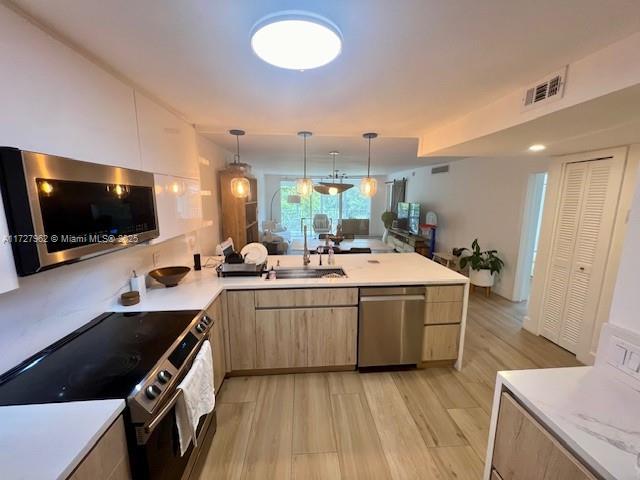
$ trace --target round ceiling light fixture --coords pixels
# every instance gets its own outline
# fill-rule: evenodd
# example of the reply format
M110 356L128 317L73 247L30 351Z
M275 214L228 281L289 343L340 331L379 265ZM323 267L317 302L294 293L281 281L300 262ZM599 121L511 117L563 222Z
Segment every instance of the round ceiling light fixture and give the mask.
M266 16L254 25L251 36L251 46L256 55L264 61L277 67L294 70L306 70L320 67L329 63L340 55L342 48L342 35L338 27L332 22L324 17L308 12L290 10Z

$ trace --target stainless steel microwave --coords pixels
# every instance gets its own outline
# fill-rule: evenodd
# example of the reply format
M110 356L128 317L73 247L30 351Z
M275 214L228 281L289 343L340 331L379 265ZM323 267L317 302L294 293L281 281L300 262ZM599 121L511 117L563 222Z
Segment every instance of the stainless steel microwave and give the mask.
M11 243L18 274L22 276L33 274L45 269L147 241L158 236L159 232L155 200L153 174L124 168L96 164L0 146L0 186L10 235L0 241Z

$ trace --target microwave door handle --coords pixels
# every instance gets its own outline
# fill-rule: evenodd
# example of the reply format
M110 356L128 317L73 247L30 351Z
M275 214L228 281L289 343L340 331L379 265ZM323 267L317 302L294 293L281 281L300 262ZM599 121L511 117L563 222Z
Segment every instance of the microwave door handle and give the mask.
M182 390L178 388L174 394L168 402L148 424L144 427L145 433L149 434L153 432L158 425L169 412L171 410L182 394Z

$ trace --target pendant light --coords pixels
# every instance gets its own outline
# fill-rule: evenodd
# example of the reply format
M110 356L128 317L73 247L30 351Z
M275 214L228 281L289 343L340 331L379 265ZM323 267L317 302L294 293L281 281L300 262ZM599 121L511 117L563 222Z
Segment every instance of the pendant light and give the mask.
M371 140L377 138L378 134L371 132L363 134L363 138L368 139L368 164L367 177L362 179L360 186L361 194L366 197L372 197L376 194L377 190L377 179L370 177L371 153Z
M319 193L334 196L343 192L353 187L353 184L342 183L342 179L345 175L339 176L336 167L336 157L340 153L336 151L333 151L328 154L332 156L333 166L332 173L328 176L333 181L329 182L319 182L319 185L314 185L314 190ZM338 179L340 179L340 183L338 183Z
M229 131L230 134L236 136L236 142L237 150L234 156L234 161L228 168L236 173L237 171L237 176L235 176L231 179L230 186L232 195L237 198L247 198L250 194L250 183L246 176L250 169L250 165L240 162L240 156L239 137L245 135L245 131L243 130L234 129Z
M297 135L303 137L304 147L304 157L303 178L297 180L296 186L298 194L303 197L307 197L311 195L313 191L313 182L311 178L307 178L307 138L313 134L307 131L300 131Z

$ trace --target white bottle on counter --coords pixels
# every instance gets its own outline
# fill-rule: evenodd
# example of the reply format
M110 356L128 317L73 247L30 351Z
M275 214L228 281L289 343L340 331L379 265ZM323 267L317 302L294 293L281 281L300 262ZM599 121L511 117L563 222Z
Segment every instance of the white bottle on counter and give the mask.
M145 296L146 290L146 279L144 275L138 276L134 269L133 275L130 279L130 285L131 291L138 291L141 297Z

